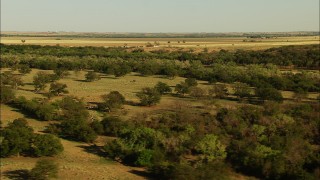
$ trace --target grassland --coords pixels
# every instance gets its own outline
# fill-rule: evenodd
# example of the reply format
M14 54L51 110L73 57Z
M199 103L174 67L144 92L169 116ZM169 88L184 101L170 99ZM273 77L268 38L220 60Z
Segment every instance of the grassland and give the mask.
M1 37L1 43L6 44L52 45L69 46L87 46L110 47L117 47L121 46L134 47L142 47L148 50L153 50L161 48L172 49L184 49L189 50L190 48L196 51L206 48L209 50L219 50L223 49L230 50L242 49L251 50L257 50L266 49L274 47L286 46L291 45L300 45L319 44L319 36L308 36L280 37L267 39L265 38L251 38L241 37L231 38L233 37L215 38L95 38L65 37L25 37L21 36L17 37L13 36L14 37ZM159 45L152 47L146 47L146 43L153 43L158 41ZM25 43L22 43L21 40L25 40Z

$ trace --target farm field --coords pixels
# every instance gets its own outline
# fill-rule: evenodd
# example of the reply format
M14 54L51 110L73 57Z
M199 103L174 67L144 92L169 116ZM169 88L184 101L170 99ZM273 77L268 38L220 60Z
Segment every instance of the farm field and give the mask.
M147 50L152 50L164 48L170 50L180 49L184 50L188 50L191 48L197 51L206 48L211 51L212 50L218 51L222 49L229 50L233 51L238 49L251 50L260 50L275 47L287 46L292 45L302 45L319 44L319 36L312 36L282 37L267 39L249 39L245 37L233 38L172 38L80 38L74 37L70 38L60 37L23 37L1 37L1 43L6 44L15 44L22 45L20 44L33 45L48 45L53 46L57 45L64 46L85 46L108 47L119 47L123 46L130 47L142 47ZM146 44L149 43L153 44L155 42L160 43L154 47L146 47ZM21 40L25 40L25 43L22 43Z

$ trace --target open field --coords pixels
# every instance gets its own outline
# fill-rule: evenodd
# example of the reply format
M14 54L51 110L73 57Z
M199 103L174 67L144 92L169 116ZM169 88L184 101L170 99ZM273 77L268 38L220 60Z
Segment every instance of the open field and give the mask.
M161 48L172 49L179 49L179 48L199 50L204 48L208 48L208 50L219 50L223 49L230 50L242 49L251 50L257 50L266 49L274 47L286 46L291 45L300 45L319 44L319 36L298 36L296 37L282 37L266 39L254 39L243 37L233 38L229 37L223 38L82 38L50 37L1 37L1 43L6 44L18 44L41 45L49 45L72 46L90 46L113 47L125 46L130 47L143 47L147 50L152 50ZM151 43L158 42L161 43L154 47L147 48L146 45L149 41ZM21 40L27 40L23 44Z

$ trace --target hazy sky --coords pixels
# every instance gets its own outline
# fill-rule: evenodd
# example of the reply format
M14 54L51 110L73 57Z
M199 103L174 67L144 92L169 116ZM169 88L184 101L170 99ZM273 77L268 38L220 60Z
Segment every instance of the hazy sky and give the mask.
M1 31L65 31L88 32L256 32L279 31L319 31L319 0L1 0Z

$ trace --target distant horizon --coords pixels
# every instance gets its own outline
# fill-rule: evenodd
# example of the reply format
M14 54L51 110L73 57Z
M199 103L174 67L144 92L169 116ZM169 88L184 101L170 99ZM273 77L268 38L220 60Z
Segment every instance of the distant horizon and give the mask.
M298 33L305 32L310 33L319 32L320 34L320 30L307 30L289 31L246 31L248 32L242 31L235 31L217 32L120 32L122 31L117 32L113 32L87 31L27 31L8 30L4 31L0 31L1 33L4 32L10 32L29 33L102 33L111 33L115 34L130 33L145 34L143 33L150 34L199 34L204 33L211 34L209 33L215 34L224 33L228 34L235 33Z

